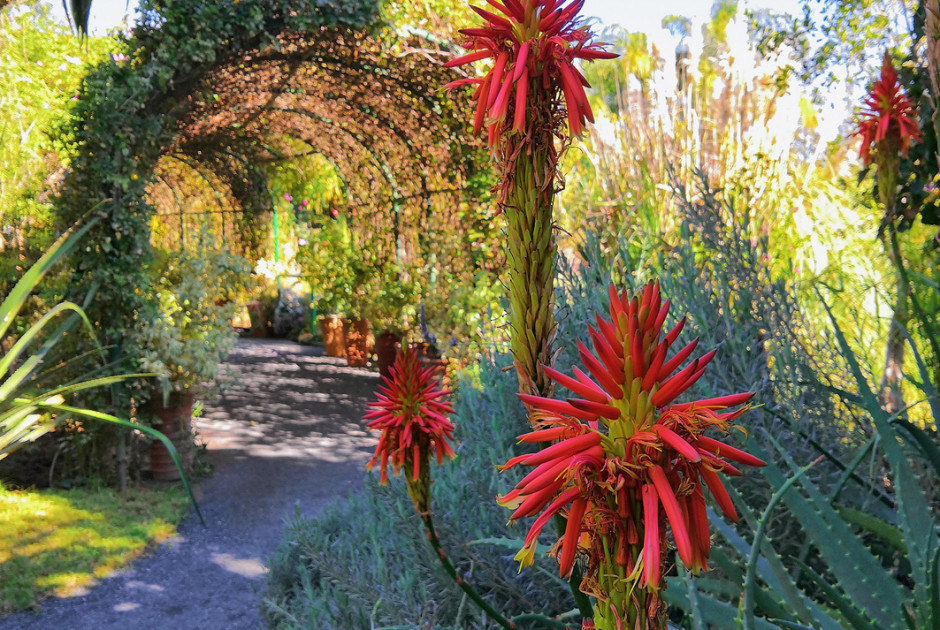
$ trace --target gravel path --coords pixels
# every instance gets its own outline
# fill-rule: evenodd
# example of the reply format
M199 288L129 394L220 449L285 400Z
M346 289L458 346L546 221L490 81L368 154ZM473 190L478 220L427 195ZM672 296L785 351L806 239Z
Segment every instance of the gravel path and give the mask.
M281 340L241 340L226 363L239 374L238 383L215 405L208 408L196 428L208 445L207 457L215 472L198 486L196 495L209 528L203 528L192 513L180 524L178 537L78 597L43 601L41 613L18 613L0 618L0 630L148 630L152 628L249 630L263 627L257 604L264 586L265 562L283 537L285 521L298 504L303 515L314 516L332 499L360 488L365 464L376 441L366 430L361 416L378 382L378 374L346 367L344 360L324 357L320 350Z

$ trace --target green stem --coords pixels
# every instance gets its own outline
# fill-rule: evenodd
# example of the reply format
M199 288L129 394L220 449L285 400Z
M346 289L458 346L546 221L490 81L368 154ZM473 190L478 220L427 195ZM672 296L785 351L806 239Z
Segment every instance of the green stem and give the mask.
M488 603L465 581L459 577L454 566L442 549L434 527L430 511L420 515L428 534L428 540L435 551L443 568L472 601L478 605L492 620L507 630L515 630L514 622L505 618Z

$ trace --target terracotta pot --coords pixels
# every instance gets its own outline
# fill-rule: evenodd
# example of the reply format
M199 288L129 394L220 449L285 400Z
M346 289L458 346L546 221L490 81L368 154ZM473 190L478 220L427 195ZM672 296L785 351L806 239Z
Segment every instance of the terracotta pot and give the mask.
M370 350L370 340L371 336L369 319L354 318L353 319L344 321L344 329L346 345L346 356L348 365L352 367L365 367L368 362Z
M162 390L154 393L150 403L150 409L153 416L153 427L165 435L175 446L185 469L191 467L193 454L192 433L192 416L195 397L191 392L172 392L164 405ZM149 446L150 470L155 480L179 480L180 475L169 452L161 442L155 441Z
M247 306L251 324L251 336L260 338L267 337L268 320L269 316L267 305L262 302L258 301L252 301Z
M331 315L319 318L318 322L320 330L324 343L326 355L332 357L345 357L345 344L344 323L337 315Z
M400 345L401 337L393 332L386 330L376 338L375 346L379 371L382 376L391 377L391 368L397 356Z

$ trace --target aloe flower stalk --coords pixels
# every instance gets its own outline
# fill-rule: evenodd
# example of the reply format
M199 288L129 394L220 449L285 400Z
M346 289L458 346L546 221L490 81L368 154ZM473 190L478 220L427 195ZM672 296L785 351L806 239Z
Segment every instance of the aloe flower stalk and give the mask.
M895 197L900 168L900 157L907 154L912 141L920 141L921 134L916 118L916 108L898 81L898 74L887 51L884 56L880 79L875 83L863 102L862 108L857 115L857 135L861 137L860 155L866 167L873 163L877 166L878 185L880 198L885 208L885 219L882 228L895 217L896 211Z
M689 402L676 402L703 374L715 351L690 360L697 347L696 339L670 355L686 319L662 334L670 303L662 302L658 284L651 283L632 300L610 287L610 319L597 316L597 326L588 328L594 352L579 342L578 350L585 370L574 367L572 377L546 367L546 375L575 395L563 400L519 394L533 410L536 429L518 438L525 443L554 443L544 450L511 458L502 468L508 469L521 464L533 468L513 489L498 501L514 510L510 518L516 520L538 514L517 557L524 566L533 562L537 540L545 524L557 513L566 514L567 528L553 549L563 577L569 575L579 558L583 559L582 591L597 598L593 621L586 621L584 627L602 630L665 628L664 605L660 596L665 571L667 522L680 560L694 573L707 569L710 544L705 502L706 490L728 518L737 522L737 515L720 475L741 475L736 465L763 466L764 462L705 433L725 434L744 411L752 393L742 393Z
M616 57L592 41L593 35L578 17L584 0L576 0L566 5L560 0L487 0L491 10L470 6L485 21L482 27L462 29L468 53L444 64L451 68L489 59L493 64L483 77L460 78L446 87L475 86L474 133L485 131L498 163L500 179L498 203L507 216L511 346L522 393L550 396L552 384L539 366L552 363L551 348L556 328L553 311L555 244L553 232L553 202L559 181L558 162L562 150L581 133L586 123L594 119L584 88L589 86L575 64L576 60L590 60Z
M887 228L891 246L889 253L898 270L896 305L889 328L884 370L880 387L880 397L888 413L900 413L906 407L901 387L905 349L904 329L909 318L907 303L908 289L903 261L897 241L895 222L897 215L897 189L900 176L900 158L907 154L911 141L920 141L921 135L916 119L916 108L899 83L897 73L887 52L884 56L880 79L874 84L859 113L857 135L861 136L860 154L865 166L875 163L879 198L885 211L878 232L880 237L884 237ZM914 220L917 209L905 210L906 220ZM915 295L910 295L916 308L920 311ZM928 330L932 327L929 321L923 318Z
M443 400L450 392L440 390L433 368L422 368L415 348L403 348L391 369L391 375L382 377L383 385L379 386L377 400L369 404L370 411L365 414L369 428L382 432L375 453L366 466L370 470L378 463L381 469L381 484L387 483L389 463L395 474L403 471L411 497L419 514L424 515L430 512L430 478L429 459L433 453L439 466L445 457L456 456L451 446L454 428L447 416L453 413L452 404Z

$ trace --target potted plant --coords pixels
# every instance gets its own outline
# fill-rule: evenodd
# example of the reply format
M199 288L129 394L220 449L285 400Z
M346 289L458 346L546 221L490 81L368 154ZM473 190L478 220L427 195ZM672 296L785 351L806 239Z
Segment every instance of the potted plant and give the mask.
M159 374L150 400L155 427L169 437L190 460L192 451L191 418L195 397L212 389L218 381L220 363L234 346L237 336L231 324L237 305L219 296L241 279L247 277L247 265L239 265L240 258L221 252L210 252L199 259L172 254L153 268L161 276L154 289L152 311L139 319L138 326L131 334L131 347L139 358L142 371ZM152 472L157 479L176 479L178 474L163 446L155 443L150 450Z
M375 338L375 352L380 373L384 376L391 376L390 370L396 358L402 339L407 328L407 322L414 317L415 309L413 305L416 301L418 286L412 281L406 280L404 275L397 270L393 277L383 280L375 300L370 309L370 318L378 323L378 327L384 331Z

